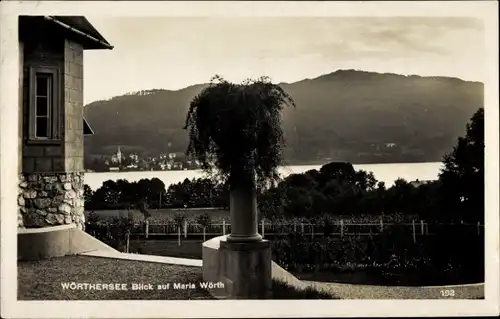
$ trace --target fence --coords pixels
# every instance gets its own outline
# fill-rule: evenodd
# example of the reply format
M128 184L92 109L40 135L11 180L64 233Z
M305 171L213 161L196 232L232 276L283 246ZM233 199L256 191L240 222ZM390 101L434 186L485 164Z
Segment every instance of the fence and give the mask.
M151 236L177 236L180 243L181 237L188 238L188 236L203 236L203 238L229 234L231 230L231 224L224 221L221 223L211 224L206 226L196 223L185 221L180 225L173 223L150 223L146 220L144 224L136 224L130 235L143 236L148 239ZM381 219L379 223L346 223L342 220L332 224L329 234L335 236L375 236L380 234L388 227L399 226L411 231L415 243L417 240L417 236L433 235L432 228L429 232L429 223L422 220L418 221L413 220L411 223L385 223ZM268 236L285 235L292 233L298 233L308 236L325 236L324 231L325 225L306 223L271 223L260 220L258 227L259 233L264 237ZM479 223L476 224L462 223L455 225L460 226L476 227L478 236L483 232L484 225ZM432 224L432 226L443 225L448 225L452 226L455 224Z

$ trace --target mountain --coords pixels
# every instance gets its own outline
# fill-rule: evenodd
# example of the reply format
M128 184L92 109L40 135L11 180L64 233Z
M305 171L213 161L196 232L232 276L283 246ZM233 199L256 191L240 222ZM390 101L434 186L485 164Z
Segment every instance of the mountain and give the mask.
M409 76L349 70L339 70L332 73L293 83L279 84L296 100L297 108L285 110L283 118L287 147L285 154L286 161L291 164L319 163L328 160L361 163L440 161L443 154L451 150L458 136L463 135L467 121L478 108L483 107L484 84L477 82L469 82L454 78ZM187 145L187 135L183 128L189 101L208 84L198 84L177 91L161 90L142 91L88 104L83 110L96 135L85 137L85 157L110 155L120 146L126 152L137 152L142 155L157 155L162 152L184 152Z

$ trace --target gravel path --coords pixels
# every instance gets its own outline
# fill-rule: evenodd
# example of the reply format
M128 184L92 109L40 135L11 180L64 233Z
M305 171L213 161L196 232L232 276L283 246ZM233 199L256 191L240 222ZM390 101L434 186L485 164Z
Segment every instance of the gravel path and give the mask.
M317 290L324 291L343 299L484 299L484 284L462 285L458 286L414 287L399 287L381 286L359 285L329 283L309 281L301 281L313 287ZM446 298L443 294L449 295Z
M202 268L194 267L147 262L83 256L68 256L66 257L30 262L18 262L18 300L25 300L158 300L178 300L213 299L208 292L198 286L202 276ZM85 289L64 289L63 284L73 283L103 284L125 284L128 290L96 290L97 286L93 290ZM132 290L132 284L153 284L153 290ZM187 284L193 283L194 287L183 289L173 289L173 283ZM165 285L170 283L170 289L166 290L158 289L158 285Z

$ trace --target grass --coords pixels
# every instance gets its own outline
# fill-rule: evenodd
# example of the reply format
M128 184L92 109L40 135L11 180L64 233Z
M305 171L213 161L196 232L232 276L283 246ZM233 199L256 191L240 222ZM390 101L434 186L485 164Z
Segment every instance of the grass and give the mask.
M145 240L139 239L130 241L130 253L138 253L152 255L175 257L183 258L202 259L202 246L203 240L187 240L183 238L181 240L181 246L179 246L177 240Z
M298 289L282 281L277 280L273 280L272 287L273 296L272 298L276 300L302 299L340 299L322 291L318 291L310 287L303 289Z
M202 279L202 268L135 261L81 256L69 256L30 262L18 262L18 300L178 300L213 299L208 291L198 287L191 289L172 289L173 283L180 283L184 284L191 283L197 284ZM95 284L99 283L116 284L126 284L129 290L79 290L63 289L62 283L72 283L70 282ZM132 290L132 283L153 284L154 290ZM170 283L170 290L158 290L156 285Z

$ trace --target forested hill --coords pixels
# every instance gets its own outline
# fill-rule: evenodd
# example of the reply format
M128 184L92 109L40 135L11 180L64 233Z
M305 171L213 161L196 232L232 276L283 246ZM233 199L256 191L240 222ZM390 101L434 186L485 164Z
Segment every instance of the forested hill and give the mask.
M349 70L340 70L320 77L280 85L295 98L297 107L284 112L284 124L288 147L285 154L286 161L291 164L302 164L326 161L349 161L353 163L406 162L419 161L440 161L443 154L451 150L458 136L462 135L467 121L478 108L483 107L483 83L469 82L454 78L409 76ZM207 85L199 84L178 91L160 90L143 91L116 97L106 101L93 102L85 107L84 112L96 135L85 138L85 153L87 158L98 155L110 155L120 146L124 151L154 156L164 152L184 152L187 144L187 133L182 129L190 100Z

